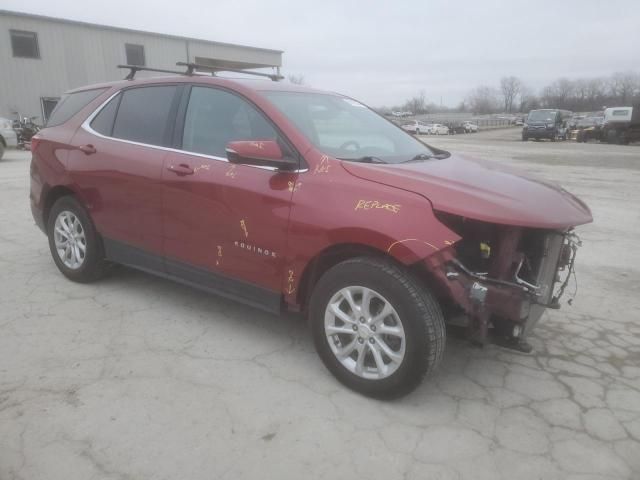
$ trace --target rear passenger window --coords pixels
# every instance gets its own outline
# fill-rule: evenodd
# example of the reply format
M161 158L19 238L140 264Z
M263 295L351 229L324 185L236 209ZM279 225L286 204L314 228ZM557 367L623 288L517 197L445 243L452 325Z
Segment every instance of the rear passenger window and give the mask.
M182 143L182 148L187 151L222 157L226 156L225 148L228 142L240 140L276 140L278 136L277 132L258 110L246 101L235 95L222 90L204 87L192 87L185 119Z
M113 137L153 145L166 145L167 131L172 103L176 92L176 86L153 86L149 87L132 88L124 91L116 116L112 134Z
M102 88L98 89L93 89L64 95L60 101L59 101L48 120L46 126L51 127L63 124L101 94L107 90L106 88Z
M111 136L112 134L115 117L121 96L117 95L105 106L100 111L90 124L92 129L101 134L107 136Z

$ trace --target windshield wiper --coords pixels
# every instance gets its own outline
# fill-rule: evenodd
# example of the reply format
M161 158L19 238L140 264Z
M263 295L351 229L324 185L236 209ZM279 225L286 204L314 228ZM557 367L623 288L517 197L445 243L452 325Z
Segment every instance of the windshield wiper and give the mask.
M426 154L424 153L418 154L409 160L408 159L405 163L424 160L435 159L444 159L449 157L451 155L447 152L442 152L444 153L432 154Z
M384 164L388 163L378 157L372 156L362 156L364 157L354 158L340 158L340 160L350 161L364 163L369 163Z

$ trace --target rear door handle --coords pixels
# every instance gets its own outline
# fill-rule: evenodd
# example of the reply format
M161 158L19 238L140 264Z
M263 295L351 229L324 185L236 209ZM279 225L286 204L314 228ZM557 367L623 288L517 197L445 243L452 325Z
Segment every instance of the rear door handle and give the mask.
M94 154L98 151L96 149L92 144L88 144L86 145L82 145L77 147L78 150L82 151L85 155L89 155Z
M180 176L183 176L190 175L194 174L194 171L189 165L185 164L181 164L177 165L169 165L166 169Z

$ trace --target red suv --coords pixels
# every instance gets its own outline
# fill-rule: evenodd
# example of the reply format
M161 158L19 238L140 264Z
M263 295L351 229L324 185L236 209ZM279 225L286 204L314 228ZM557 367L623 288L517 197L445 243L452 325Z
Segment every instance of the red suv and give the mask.
M76 89L66 94L46 127L32 140L31 205L36 223L48 236L51 253L59 270L72 281L87 282L100 278L109 263L122 264L242 301L271 312L299 311L308 317L317 351L328 369L344 384L369 396L392 397L408 393L441 361L445 344L445 320L463 321L473 342L484 343L491 339L513 349L528 350L524 337L547 307L556 307L573 267L577 243L572 227L593 221L588 206L564 190L487 162L456 155L428 146L358 102L341 95L265 80L232 80L209 76L181 75L170 77L122 81Z

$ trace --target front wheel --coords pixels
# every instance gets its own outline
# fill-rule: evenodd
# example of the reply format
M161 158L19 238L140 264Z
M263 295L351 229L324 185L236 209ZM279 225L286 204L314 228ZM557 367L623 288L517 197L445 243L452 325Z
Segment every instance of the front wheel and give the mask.
M310 301L310 320L316 349L325 365L337 379L348 387L365 395L380 398L390 398L402 396L416 388L424 376L438 365L443 355L446 335L443 315L437 302L428 290L406 270L386 259L359 257L342 262L325 273L317 283Z

